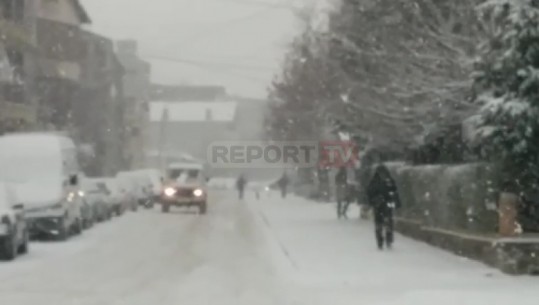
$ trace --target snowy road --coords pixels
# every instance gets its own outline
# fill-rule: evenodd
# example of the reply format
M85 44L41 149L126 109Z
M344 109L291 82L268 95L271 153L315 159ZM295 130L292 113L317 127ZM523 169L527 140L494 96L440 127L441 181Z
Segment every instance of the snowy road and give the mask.
M257 201L252 198L240 203L231 194L217 193L211 203L210 213L203 217L180 210L166 215L156 210L133 213L97 227L66 243L33 243L30 254L14 262L0 264L0 304L19 305L111 304L262 305L320 305L377 304L420 305L424 304L505 305L518 301L519 305L538 304L539 294L537 279L528 277L510 277L484 266L400 237L394 251L380 253L374 247L371 224L353 220L338 222L331 205L318 204L295 198L285 201L275 196Z
M253 218L245 208L234 200L216 199L211 202L209 215L202 217L179 210L166 215L157 211L142 211L137 214L131 214L88 231L85 235L65 243L32 244L31 254L12 263L0 263L0 304L21 305L31 304L48 305L81 304L240 304L285 304L279 299L282 294L276 291L272 269L262 243L252 222Z

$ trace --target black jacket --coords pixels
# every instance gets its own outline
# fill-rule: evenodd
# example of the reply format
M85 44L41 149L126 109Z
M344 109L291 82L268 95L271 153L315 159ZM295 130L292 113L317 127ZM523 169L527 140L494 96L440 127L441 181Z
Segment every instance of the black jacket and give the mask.
M346 170L341 169L336 175L335 178L335 184L338 186L342 186L346 185L348 181L347 177L347 173Z
M375 208L382 208L389 207L389 203L393 203L395 208L400 208L401 205L397 187L395 182L391 176L390 172L386 167L382 165L377 167L375 171L374 175L370 181L367 190L367 195L369 204Z

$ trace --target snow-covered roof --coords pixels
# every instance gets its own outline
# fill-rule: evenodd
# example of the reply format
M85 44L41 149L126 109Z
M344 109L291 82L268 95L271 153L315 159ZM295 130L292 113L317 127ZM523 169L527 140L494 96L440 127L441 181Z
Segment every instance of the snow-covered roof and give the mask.
M36 155L36 151L42 154L49 153L60 153L61 149L75 149L75 146L72 140L62 135L51 133L14 133L16 134L11 134L0 137L0 154L4 153L10 155L10 154L25 155L29 154Z
M189 169L197 170L201 170L203 169L203 165L199 163L185 162L174 162L176 163L172 163L167 166L170 169L184 169L191 170Z
M173 122L202 122L206 121L215 122L232 122L235 118L237 106L237 102L161 102L158 101L150 103L150 121L155 122L161 121L167 117L167 109L168 111L168 117L166 120Z

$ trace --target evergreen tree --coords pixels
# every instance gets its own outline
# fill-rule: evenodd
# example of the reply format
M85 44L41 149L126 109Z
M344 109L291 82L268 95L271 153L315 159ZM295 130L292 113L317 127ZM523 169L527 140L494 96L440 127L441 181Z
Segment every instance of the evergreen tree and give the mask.
M486 47L477 65L475 80L481 92L478 98L483 105L481 115L482 152L485 157L500 164L504 179L517 191L525 191L536 188L539 180L539 19L539 0L491 0L485 2L482 7L485 16L489 17L496 25L495 35Z

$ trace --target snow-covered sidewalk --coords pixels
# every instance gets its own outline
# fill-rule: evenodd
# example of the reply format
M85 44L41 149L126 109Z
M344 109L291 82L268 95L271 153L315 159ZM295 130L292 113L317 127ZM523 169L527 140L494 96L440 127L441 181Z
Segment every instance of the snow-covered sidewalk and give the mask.
M373 223L359 220L357 209L350 210L350 220L337 221L334 205L316 203L300 198L291 197L284 200L275 194L258 199L249 198L250 206L259 216L261 225L266 226L266 235L271 242L275 261L288 285L295 291L290 293L298 304L388 304L409 305L434 304L489 305L518 303L534 305L539 303L539 278L527 277L512 277L476 262L456 256L422 243L397 235L394 250L381 252L375 247Z

